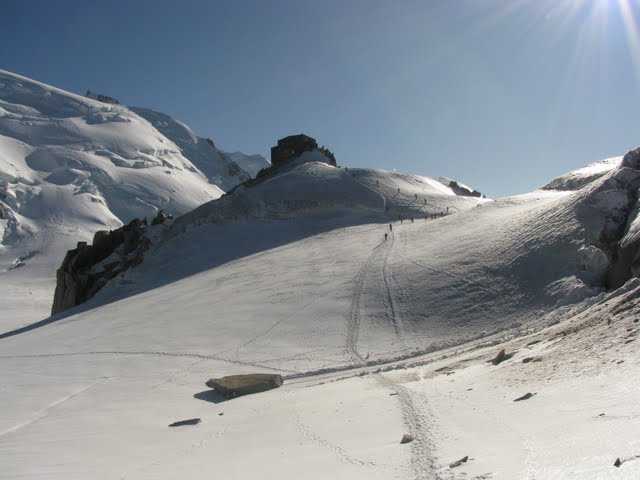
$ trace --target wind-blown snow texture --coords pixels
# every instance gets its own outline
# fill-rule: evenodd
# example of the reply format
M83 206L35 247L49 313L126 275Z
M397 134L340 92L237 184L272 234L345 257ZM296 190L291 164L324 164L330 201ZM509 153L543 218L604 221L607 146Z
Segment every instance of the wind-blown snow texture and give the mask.
M640 464L638 375L640 360L635 343L639 333L640 283L635 277L613 292L604 289L612 248L633 241L637 233L635 200L640 171L619 161L566 174L539 191L494 201L457 195L436 179L379 171L331 167L311 155L275 176L237 189L178 218L148 252L143 263L110 283L96 297L56 321L0 337L0 405L0 478L222 478L466 479L636 479ZM225 402L203 386L207 378L247 372L279 372L286 378L282 388ZM197 417L203 421L194 427L168 428L170 422ZM512 356L498 366L488 362L503 348ZM408 432L414 441L402 445L399 440ZM530 391L529 400L513 402ZM465 455L468 461L452 468Z
M49 309L55 269L66 251L78 241L91 239L96 230L114 228L134 218L155 215L159 208L178 215L219 196L249 176L209 142L195 136L188 127L160 113L105 103L70 93L0 69L0 281L8 286L9 293L1 295L0 306L5 313L0 320L2 328L18 325L32 319L34 315L45 317ZM17 296L24 301L8 301Z

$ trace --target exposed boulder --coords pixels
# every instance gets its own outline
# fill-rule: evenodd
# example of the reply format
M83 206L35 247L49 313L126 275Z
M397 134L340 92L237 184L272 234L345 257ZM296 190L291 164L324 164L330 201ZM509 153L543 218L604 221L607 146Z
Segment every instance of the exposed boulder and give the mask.
M449 468L456 468L462 465L468 461L469 460L469 456L465 456L460 459L449 464Z
M145 253L151 245L151 241L146 235L148 227L146 219L142 220L135 219L125 226L112 231L99 231L94 234L92 245L82 242L78 242L77 247L67 252L62 264L55 274L57 281L51 315L56 314L85 302L96 294L111 279L142 262ZM152 225L159 225L168 221L171 217L160 211L152 221Z
M515 402L524 401L529 399L535 396L537 394L529 392L513 400Z
M405 444L413 442L414 438L411 434L403 434L403 435L400 442L401 444Z
M245 375L234 375L210 379L205 384L219 393L226 398L233 398L244 395L262 392L280 387L283 383L282 375L274 374L249 374Z
M514 352L510 353L506 353L505 349L501 349L498 353L494 358L488 361L494 365L498 365L503 362L511 358L516 353Z
M482 193L478 191L461 184L454 180L450 180L448 184L449 187L453 190L456 195L475 197L482 197Z
M168 425L170 427L176 427L185 426L196 425L202 422L200 418L190 418L192 419L188 419L174 422Z

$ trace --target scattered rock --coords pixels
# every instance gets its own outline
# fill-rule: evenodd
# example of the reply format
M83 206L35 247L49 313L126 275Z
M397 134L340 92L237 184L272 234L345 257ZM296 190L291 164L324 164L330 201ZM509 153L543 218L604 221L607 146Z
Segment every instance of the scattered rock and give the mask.
M534 340L526 344L526 346L531 346L539 343L543 340L537 339L539 340Z
M527 357L522 360L522 363L539 362L540 362L542 361L542 357Z
M191 418L193 419L188 419L174 422L169 425L169 427L175 427L191 425L196 425L200 423L202 419L198 418Z
M249 374L245 375L234 375L211 379L206 382L206 385L219 393L226 398L233 398L244 395L262 392L280 387L283 383L282 376L277 374Z
M497 365L511 358L516 353L514 352L507 354L504 348L489 362L493 364L493 365Z
M400 443L403 444L413 442L414 438L411 434L404 434L401 439Z
M513 400L515 402L520 401L527 400L531 398L537 394L529 392L524 395Z
M467 462L469 458L468 456L465 456L460 459L454 462L449 465L450 468L454 468L458 467Z
M224 412L220 412L219 411L218 416L223 416L224 414Z
M614 463L614 466L619 468L622 464L622 462L620 458L617 458Z

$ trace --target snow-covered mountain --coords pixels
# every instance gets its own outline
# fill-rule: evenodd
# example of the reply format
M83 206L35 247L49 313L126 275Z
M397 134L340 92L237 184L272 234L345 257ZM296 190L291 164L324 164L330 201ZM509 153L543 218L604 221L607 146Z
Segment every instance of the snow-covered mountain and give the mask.
M640 150L564 174L534 192L490 201L456 180L334 166L318 148L278 166L216 198L144 231L146 249L133 268L119 273L86 302L44 321L28 308L31 298L3 297L2 313L16 311L38 322L0 335L0 405L0 478L192 478L210 476L230 478L569 479L636 478L639 454L637 445L640 357L636 346L640 308L640 204ZM32 165L50 166L49 155L29 157L37 147L13 134L2 150L23 161L7 186L16 192L3 224L12 238L28 235L29 228L55 242L85 234L84 222L71 230L42 228L42 218L57 226L46 208L62 208L101 227L101 219L74 198L93 195L106 210L107 193L78 192L76 182L53 181L80 172L84 180L93 178L94 170L65 165L43 171ZM202 188L212 188L196 158L208 147L187 128L152 111L150 123L124 107L110 106L178 149L160 156ZM281 373L285 385L269 392L227 400L204 386L209 377L252 372ZM3 288L19 289L20 267L1 278ZM127 253L119 251L99 260L96 270L105 271ZM39 112L62 129L73 117L51 117L51 111ZM89 147L76 157L79 164L101 156ZM168 429L172 422L196 417L201 424ZM154 171L118 165L113 174ZM41 254L26 252L24 262L31 265ZM109 151L133 162L117 148L115 140ZM96 125L108 131L120 128L105 122ZM67 100L52 100L61 112ZM45 194L48 202L28 203ZM62 138L58 129L46 141ZM18 200L32 206L19 211Z
M250 176L211 143L195 136L188 127L164 115L147 110L135 109L74 94L0 69L0 282L11 286L0 301L0 308L6 309L0 324L21 324L36 315L45 316L50 306L55 270L66 251L78 241L91 239L96 230L115 228L132 219L155 215L160 208L174 214L181 214L219 196ZM25 299L17 304L8 301L13 297Z
M170 478L212 475L236 478L477 478L635 478L638 389L632 386L640 365L635 343L640 302L640 281L634 277L640 152L632 152L597 172L574 171L544 189L494 201L457 193L444 180L380 171L334 167L313 157L243 186L176 219L156 240L141 264L113 280L91 300L56 321L37 325L0 337L0 365L5 387L0 390L0 459L5 477L85 478L89 471L101 478ZM286 381L281 389L226 401L203 386L209 377L248 372L278 372ZM178 431L166 427L173 421L197 416L202 423Z
M196 136L189 127L165 114L148 109L131 106L131 110L147 120L159 131L179 147L183 155L187 158L214 184L227 191L250 178L255 176L254 166L260 164L260 160L266 163L260 155L246 155L239 152L235 154L227 154L217 149L212 139ZM247 163L250 169L246 169L236 161L236 158Z

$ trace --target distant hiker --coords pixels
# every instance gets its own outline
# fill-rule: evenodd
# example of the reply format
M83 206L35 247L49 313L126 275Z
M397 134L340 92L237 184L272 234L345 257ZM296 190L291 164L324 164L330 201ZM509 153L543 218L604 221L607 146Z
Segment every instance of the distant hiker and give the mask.
M414 219L415 218L411 217L411 223L414 223Z
M389 225L389 229L391 232L393 227L391 223Z
M387 241L388 237L388 233L385 233L384 236L385 241Z

